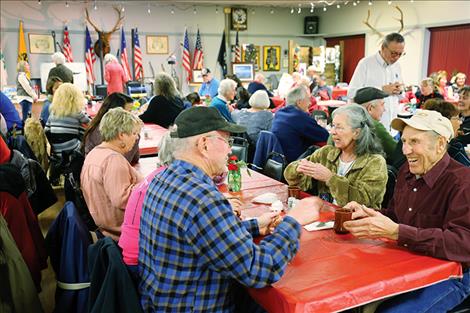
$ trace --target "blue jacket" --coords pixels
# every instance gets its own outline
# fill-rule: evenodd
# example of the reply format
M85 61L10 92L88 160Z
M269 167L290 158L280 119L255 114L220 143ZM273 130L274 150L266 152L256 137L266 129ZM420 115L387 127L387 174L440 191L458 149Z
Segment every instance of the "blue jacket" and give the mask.
M218 93L219 82L217 79L213 78L212 79L212 80L206 83L206 82L203 83L200 88L198 93L199 93L200 96L204 96L208 95L212 98L214 98Z
M249 83L247 90L250 94L252 94L257 91L260 90L265 90L270 98L271 97L274 95L266 88L266 87L264 84L256 81L253 81Z
M302 111L293 105L289 105L276 112L272 125L271 131L276 135L282 147L285 157L286 155L287 162L291 162L295 160L310 146L314 144L323 143L327 141L329 134L327 130L317 124L317 122L308 114Z
M6 121L8 130L11 130L14 124L18 125L17 126L17 129L23 129L23 123L20 117L18 112L13 104L10 100L4 93L0 91L0 112Z
M213 99L210 105L211 106L215 107L224 118L229 122L234 123L233 118L232 120L231 114L229 110L226 102L217 96L218 97L213 98Z

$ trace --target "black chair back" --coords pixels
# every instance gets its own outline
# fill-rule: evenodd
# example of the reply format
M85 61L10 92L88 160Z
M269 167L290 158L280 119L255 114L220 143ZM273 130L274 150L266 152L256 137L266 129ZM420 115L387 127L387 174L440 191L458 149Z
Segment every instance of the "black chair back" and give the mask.
M388 205L393 196L395 186L398 174L398 169L391 165L387 165L387 170L388 178L386 186L386 190L382 203L382 208L386 208Z
M249 144L247 139L242 137L231 137L235 140L231 148L232 152L232 155L236 155L237 156L239 160L244 160L242 161L248 162L248 154Z
M268 156L267 160L263 168L263 169L262 173L272 178L282 182L285 182L283 174L284 170L287 165L287 162L285 156L279 153L275 152L271 152Z

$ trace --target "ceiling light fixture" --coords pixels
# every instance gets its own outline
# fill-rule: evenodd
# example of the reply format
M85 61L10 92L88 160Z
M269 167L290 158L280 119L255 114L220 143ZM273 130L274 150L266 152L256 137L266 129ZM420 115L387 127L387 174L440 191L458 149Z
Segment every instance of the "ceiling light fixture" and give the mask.
M337 9L340 9L340 4L337 4L336 8L337 6Z
M69 5L68 1L67 0L65 3L65 5L68 9Z
M353 6L357 6L357 4L354 0L353 5Z
M38 0L38 4L41 5L41 0Z
M272 7L270 10L270 14L274 14L274 9Z
M392 1L390 0L388 1L388 5L391 5L392 3Z
M300 14L301 12L301 6L300 8L299 6L298 11L297 13Z
M196 7L194 7L193 12L193 14L197 14L197 10Z
M327 11L327 7L325 5L323 8L324 13L325 12Z
M96 0L94 2L94 4L93 9L96 10L98 9Z
M294 8L291 8L290 13L293 14L294 12Z
M368 5L371 6L372 5L372 1L370 0L369 0Z
M217 15L219 12L218 7L216 5L215 12Z
M255 13L255 9L253 8L251 12L253 16Z

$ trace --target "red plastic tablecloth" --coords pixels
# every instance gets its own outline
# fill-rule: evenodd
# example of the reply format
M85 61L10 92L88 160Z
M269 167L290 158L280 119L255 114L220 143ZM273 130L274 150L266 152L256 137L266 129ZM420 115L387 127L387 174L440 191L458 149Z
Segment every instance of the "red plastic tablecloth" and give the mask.
M347 96L347 89L341 88L333 88L332 93L332 99L335 100L339 97L342 96Z
M278 96L274 96L272 97L271 98L271 99L273 102L276 108L277 107L283 105L285 102L286 101L282 98Z
M139 151L141 156L154 155L158 153L158 146L162 137L169 130L167 129L155 124L145 124L143 128L141 129L139 147Z
M460 264L425 256L419 255L398 247L395 242L378 240L359 240L349 234L345 235L338 235L332 230L326 230L311 232L303 230L301 237L300 248L297 254L288 266L282 278L272 286L260 289L249 289L249 294L269 312L334 312L358 306L384 298L430 285L462 274Z

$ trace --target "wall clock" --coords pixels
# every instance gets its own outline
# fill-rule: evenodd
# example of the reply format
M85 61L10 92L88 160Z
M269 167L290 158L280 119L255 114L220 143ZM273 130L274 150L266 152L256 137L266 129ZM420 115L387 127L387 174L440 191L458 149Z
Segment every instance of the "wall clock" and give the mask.
M231 25L232 30L247 30L247 9L245 8L233 8L232 11Z

